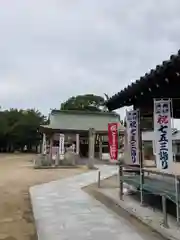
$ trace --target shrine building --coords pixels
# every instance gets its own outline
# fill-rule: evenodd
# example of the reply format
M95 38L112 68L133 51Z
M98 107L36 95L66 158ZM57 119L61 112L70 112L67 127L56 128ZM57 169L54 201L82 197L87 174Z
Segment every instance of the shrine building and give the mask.
M108 132L108 123L119 123L119 135L123 135L124 129L120 124L120 117L117 113L111 112L98 112L66 110L52 110L49 116L49 125L44 125L40 126L40 131L46 136L47 148L47 154L49 154L50 158L55 158L58 153L59 145L60 134L64 135L63 147L65 152L68 147L72 146L76 154L83 158L89 157L90 152L89 145L90 137L89 135L90 129L93 129L93 142L94 148L92 155L96 158L102 159L102 155L103 151L108 152L108 142L107 138Z

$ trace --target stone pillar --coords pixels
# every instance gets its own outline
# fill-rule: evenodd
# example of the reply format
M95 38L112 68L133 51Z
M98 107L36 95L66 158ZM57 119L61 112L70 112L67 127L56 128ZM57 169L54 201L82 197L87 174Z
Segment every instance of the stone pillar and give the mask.
M79 145L80 143L79 138L79 134L76 134L76 154L79 155Z
M99 136L99 159L102 160L102 141L103 137L101 136Z
M47 151L46 137L46 135L44 132L43 135L42 147L41 151L42 155L46 155Z
M75 152L76 144L73 143L72 146L72 150L74 154Z
M92 169L93 167L94 169L94 163L95 147L95 129L91 128L89 130L89 155L88 164L88 168Z

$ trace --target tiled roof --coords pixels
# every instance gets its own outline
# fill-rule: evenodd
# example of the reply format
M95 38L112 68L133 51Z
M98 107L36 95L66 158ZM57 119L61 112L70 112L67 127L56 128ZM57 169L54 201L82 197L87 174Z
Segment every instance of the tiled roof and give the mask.
M116 94L114 95L105 103L109 110L113 110L126 106L131 106L137 99L137 95L138 97L141 95L143 87L144 88L149 88L149 86L153 84L156 85L156 82L159 77L160 76L165 77L163 76L168 68L172 68L173 71L177 71L177 65L179 68L180 64L180 49L176 55L171 55L169 60L167 61L163 61L161 65L157 65L155 69L151 69L150 72L147 73L139 79L132 83Z
M88 131L90 127L91 128L94 128L96 131L103 132L108 130L108 123L114 122L118 122L120 124L120 119L118 114L110 113L95 114L95 113L83 114L76 111L53 111L50 115L50 124L43 127L49 129L54 129L73 130L77 131L79 130L84 131ZM120 130L124 131L124 127L120 125Z

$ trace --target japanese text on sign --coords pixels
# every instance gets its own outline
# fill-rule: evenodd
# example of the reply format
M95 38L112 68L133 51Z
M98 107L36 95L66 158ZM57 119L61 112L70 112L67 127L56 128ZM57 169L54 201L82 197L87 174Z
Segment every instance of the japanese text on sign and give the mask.
M112 160L117 160L118 156L118 127L117 123L109 123L108 126L108 134L109 144L110 156Z
M127 113L128 130L128 135L130 149L131 159L133 164L138 163L139 160L138 151L139 153L138 148L138 112L136 111L131 111Z
M155 109L155 117L154 115L155 123L155 127L154 125L155 133L155 137L157 148L157 150L156 159L158 163L160 168L164 170L168 169L169 162L170 158L172 155L172 146L171 148L172 142L171 124L170 107L170 102L168 101L159 101L154 103L156 104L154 105Z

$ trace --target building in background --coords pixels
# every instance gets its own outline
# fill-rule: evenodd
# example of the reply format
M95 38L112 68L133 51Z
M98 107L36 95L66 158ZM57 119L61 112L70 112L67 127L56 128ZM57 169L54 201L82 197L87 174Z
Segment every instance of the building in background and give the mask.
M47 125L40 126L40 131L46 136L47 148L47 154L49 154L50 158L57 158L59 146L59 138L60 134L64 134L64 148L65 152L70 147L72 147L74 152L81 157L85 158L89 157L89 153L90 149L89 144L90 139L89 136L89 130L94 128L94 157L102 159L103 152L108 152L107 143L108 127L108 123L119 123L119 132L121 136L125 132L123 127L120 123L120 116L113 112L92 112L76 111L52 110L49 117L50 123Z
M154 142L154 131L143 131L142 133L142 137L144 153L144 159L149 160L154 160L155 158L155 151L156 153ZM174 161L179 162L180 162L180 131L176 129L172 129L172 134L173 148Z

